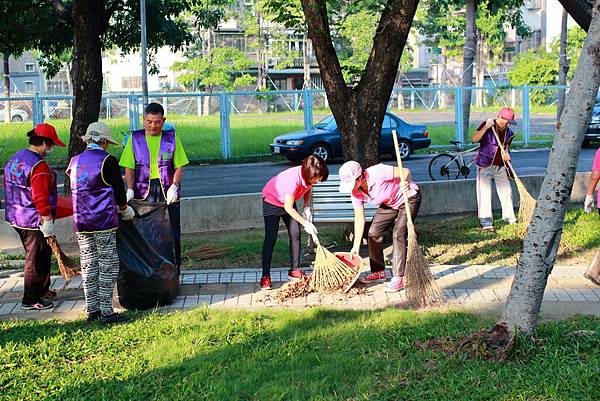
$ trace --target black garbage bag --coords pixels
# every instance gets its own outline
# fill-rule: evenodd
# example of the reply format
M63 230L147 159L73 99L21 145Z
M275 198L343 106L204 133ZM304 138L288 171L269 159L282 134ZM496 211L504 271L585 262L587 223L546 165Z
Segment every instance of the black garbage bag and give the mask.
M117 233L117 245L120 262L120 268L117 280L117 289L119 302L125 309L147 309L172 302L180 292L179 271L175 263L174 241L166 203L152 203L131 201L131 205L136 212L136 217L131 221L120 221Z

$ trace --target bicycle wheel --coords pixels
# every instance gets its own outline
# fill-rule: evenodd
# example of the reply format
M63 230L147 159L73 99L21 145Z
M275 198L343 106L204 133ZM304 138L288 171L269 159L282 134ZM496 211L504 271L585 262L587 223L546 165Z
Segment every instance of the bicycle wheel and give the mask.
M431 159L429 166L429 175L433 181L440 180L446 180L457 179L460 174L460 166L457 160L452 155L448 154L440 154Z

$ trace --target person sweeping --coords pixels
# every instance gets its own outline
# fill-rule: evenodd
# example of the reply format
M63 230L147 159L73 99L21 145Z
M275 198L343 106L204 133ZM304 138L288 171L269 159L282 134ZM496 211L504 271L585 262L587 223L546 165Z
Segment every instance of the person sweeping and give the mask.
M406 190L408 195L410 212L413 220L417 217L421 201L421 195L419 187L410 177L410 169L402 169L380 163L363 170L357 161L348 161L341 166L339 170L340 183L339 192L351 194L351 199L354 209L354 235L353 246L350 252L358 255L364 233L365 219L364 203L372 204L378 207L368 233L368 247L371 272L365 276L358 278L364 284L386 281L386 276L383 249L383 243L385 232L393 223L393 243L392 278L386 285L385 292L396 292L401 290L405 287L404 277L407 253L407 224L403 193L400 177L400 173L404 176L408 186Z
M73 224L80 250L84 292L88 322L99 321L106 324L121 323L128 320L122 315L114 312L112 303L113 291L119 269L119 259L116 246L116 232L119 222L118 214L124 220L131 220L135 214L131 206L127 205L124 185L117 159L106 151L110 144L119 144L112 136L107 125L100 122L94 122L89 125L85 134L82 138L87 144L85 151L73 157L66 171L71 183L73 210Z
M56 297L56 292L50 290L50 276L52 251L46 239L54 235L54 221L57 216L57 174L46 162L45 157L57 146L65 147L64 143L59 139L55 128L49 124L39 124L27 134L30 146L15 153L4 167L5 215L6 221L11 224L21 239L25 252L24 292L21 307L25 310L38 310L51 309L54 305L49 299Z
M263 206L263 213L265 225L265 236L262 251L262 276L260 280L261 290L268 290L272 288L270 273L273 250L276 242L280 220L283 220L288 232L290 244L290 268L288 272L288 277L293 280L300 279L306 275L300 266L300 250L301 246L300 229L300 224L310 236L318 233L312 222L312 217L309 205L311 201L312 186L319 182L327 180L329 174L326 162L321 158L314 156L306 157L300 166L290 168L271 178L262 190ZM302 216L297 210L296 203L300 198L304 199L304 210Z
M481 124L472 137L472 141L481 143L476 159L477 169L476 185L478 209L478 217L483 230L493 230L492 197L492 180L494 180L502 209L502 219L510 224L514 224L518 221L515 216L512 197L512 190L505 166L505 161L510 161L510 146L514 137L514 133L510 128L510 124L516 124L514 111L510 107L505 107L500 110L496 119L489 119ZM500 144L496 138L494 128L500 141ZM499 147L504 146L504 153Z

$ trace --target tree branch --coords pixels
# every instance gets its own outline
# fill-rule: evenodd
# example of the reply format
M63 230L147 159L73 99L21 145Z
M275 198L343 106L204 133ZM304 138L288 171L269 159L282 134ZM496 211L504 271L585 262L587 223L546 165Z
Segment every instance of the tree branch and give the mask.
M111 3L109 7L106 8L103 19L100 22L100 33L104 33L108 27L110 19L117 10L123 9L124 5L121 0L115 0L115 1Z
M591 22L592 16L592 6L593 0L559 0L563 7L571 16L575 20L579 26L587 32L589 28Z
M52 0L52 3L55 10L60 19L62 20L69 25L74 25L74 22L72 14L72 8L65 5L62 0Z

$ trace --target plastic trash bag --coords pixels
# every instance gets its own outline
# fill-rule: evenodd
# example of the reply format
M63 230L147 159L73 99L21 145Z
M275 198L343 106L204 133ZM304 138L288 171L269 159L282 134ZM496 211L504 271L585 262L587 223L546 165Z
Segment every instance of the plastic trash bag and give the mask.
M179 271L175 263L174 242L166 203L133 202L129 202L136 212L136 217L131 221L120 221L117 233L117 245L120 262L120 268L117 280L117 290L119 302L125 309L147 309L172 302L180 292Z

